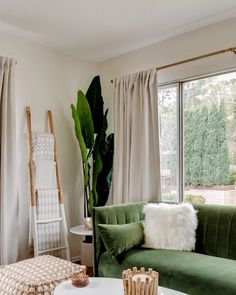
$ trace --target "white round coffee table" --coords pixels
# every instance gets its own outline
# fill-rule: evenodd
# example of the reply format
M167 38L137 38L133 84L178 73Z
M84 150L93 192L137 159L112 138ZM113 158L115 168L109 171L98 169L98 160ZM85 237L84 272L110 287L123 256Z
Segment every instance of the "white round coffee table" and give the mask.
M107 278L103 278L91 277L90 280L89 285L85 287L81 288L77 288L75 287L71 284L71 280L66 281L62 283L57 286L54 292L54 295L100 295L98 294L107 295L122 295L124 294L123 289L123 283L121 279ZM159 286L158 289L158 295L186 295L185 293L181 293L181 292L170 289L164 288Z

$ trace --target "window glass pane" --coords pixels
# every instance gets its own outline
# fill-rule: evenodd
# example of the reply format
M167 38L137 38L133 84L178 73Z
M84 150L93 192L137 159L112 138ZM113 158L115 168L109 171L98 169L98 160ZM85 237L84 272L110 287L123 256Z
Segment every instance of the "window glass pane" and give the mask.
M236 205L236 191L235 187L236 175L236 72L191 81L183 83L184 119L184 199L192 202L214 204Z
M177 186L178 168L178 161L177 140L178 136L177 125L177 89L178 89L176 85L170 85L163 87L159 88L159 103L160 125L160 138L161 172L161 183L162 201L166 201L169 202L178 200Z

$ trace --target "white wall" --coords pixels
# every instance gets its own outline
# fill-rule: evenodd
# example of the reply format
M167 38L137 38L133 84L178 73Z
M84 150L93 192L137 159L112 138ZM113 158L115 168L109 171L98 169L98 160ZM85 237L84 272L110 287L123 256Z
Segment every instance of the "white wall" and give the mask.
M46 119L46 110L50 109L53 111L56 135L58 142L62 181L65 203L66 213L69 227L79 224L83 215L83 192L81 162L79 148L74 132L70 109L70 104L76 100L76 93L78 89L86 90L92 78L97 72L97 64L85 62L72 58L52 49L12 36L6 34L0 33L0 55L11 57L17 60L16 73L16 91L18 123L19 139L19 157L21 187L20 188L20 204L21 244L21 258L26 256L27 250L28 207L27 192L27 156L26 133L25 106L31 105L33 130L44 130L47 128ZM70 235L71 247L71 252L72 256L79 255L80 239Z
M113 125L112 115L113 109L113 90L114 84L110 84L110 80L125 74L128 74L157 66L160 66L199 55L218 50L231 47L236 46L236 18L230 20L200 29L175 37L154 45L146 47L112 59L103 62L98 65L98 70L102 80L102 84L103 94L106 106L110 108L109 126ZM159 72L159 82L171 81L180 78L178 79L209 73L213 73L219 71L236 67L236 55L231 53L209 58L199 61L192 62L184 65L174 67L167 70L163 70Z

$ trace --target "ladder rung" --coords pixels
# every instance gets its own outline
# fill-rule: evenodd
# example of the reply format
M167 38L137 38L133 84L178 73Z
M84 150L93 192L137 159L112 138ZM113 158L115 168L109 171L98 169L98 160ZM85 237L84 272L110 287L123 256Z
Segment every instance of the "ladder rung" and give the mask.
M60 192L60 190L56 188L51 189L58 192ZM36 188L38 189L35 189L35 193L37 193L37 190L40 188ZM50 188L46 189L40 189L43 190L50 190Z
M65 249L68 247L64 246L62 246L60 247L55 248L39 251L38 250L38 254L43 254L44 253L56 251Z
M62 221L62 217L58 218L50 219L41 220L37 220L36 223L38 224L42 224L49 223L58 222Z

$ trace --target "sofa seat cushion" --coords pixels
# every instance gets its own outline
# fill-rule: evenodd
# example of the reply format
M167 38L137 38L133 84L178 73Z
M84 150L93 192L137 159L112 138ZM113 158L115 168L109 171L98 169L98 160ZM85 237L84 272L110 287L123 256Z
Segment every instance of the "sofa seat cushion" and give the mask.
M214 294L221 295L230 295L236 294L236 261L192 252L187 252L171 250L153 249L133 249L121 257L116 258L107 252L102 254L99 260L99 276L110 277L121 277L122 270L135 266L139 268L143 267L147 268L150 267L159 272L159 284L165 287L174 289L193 295L210 295Z

